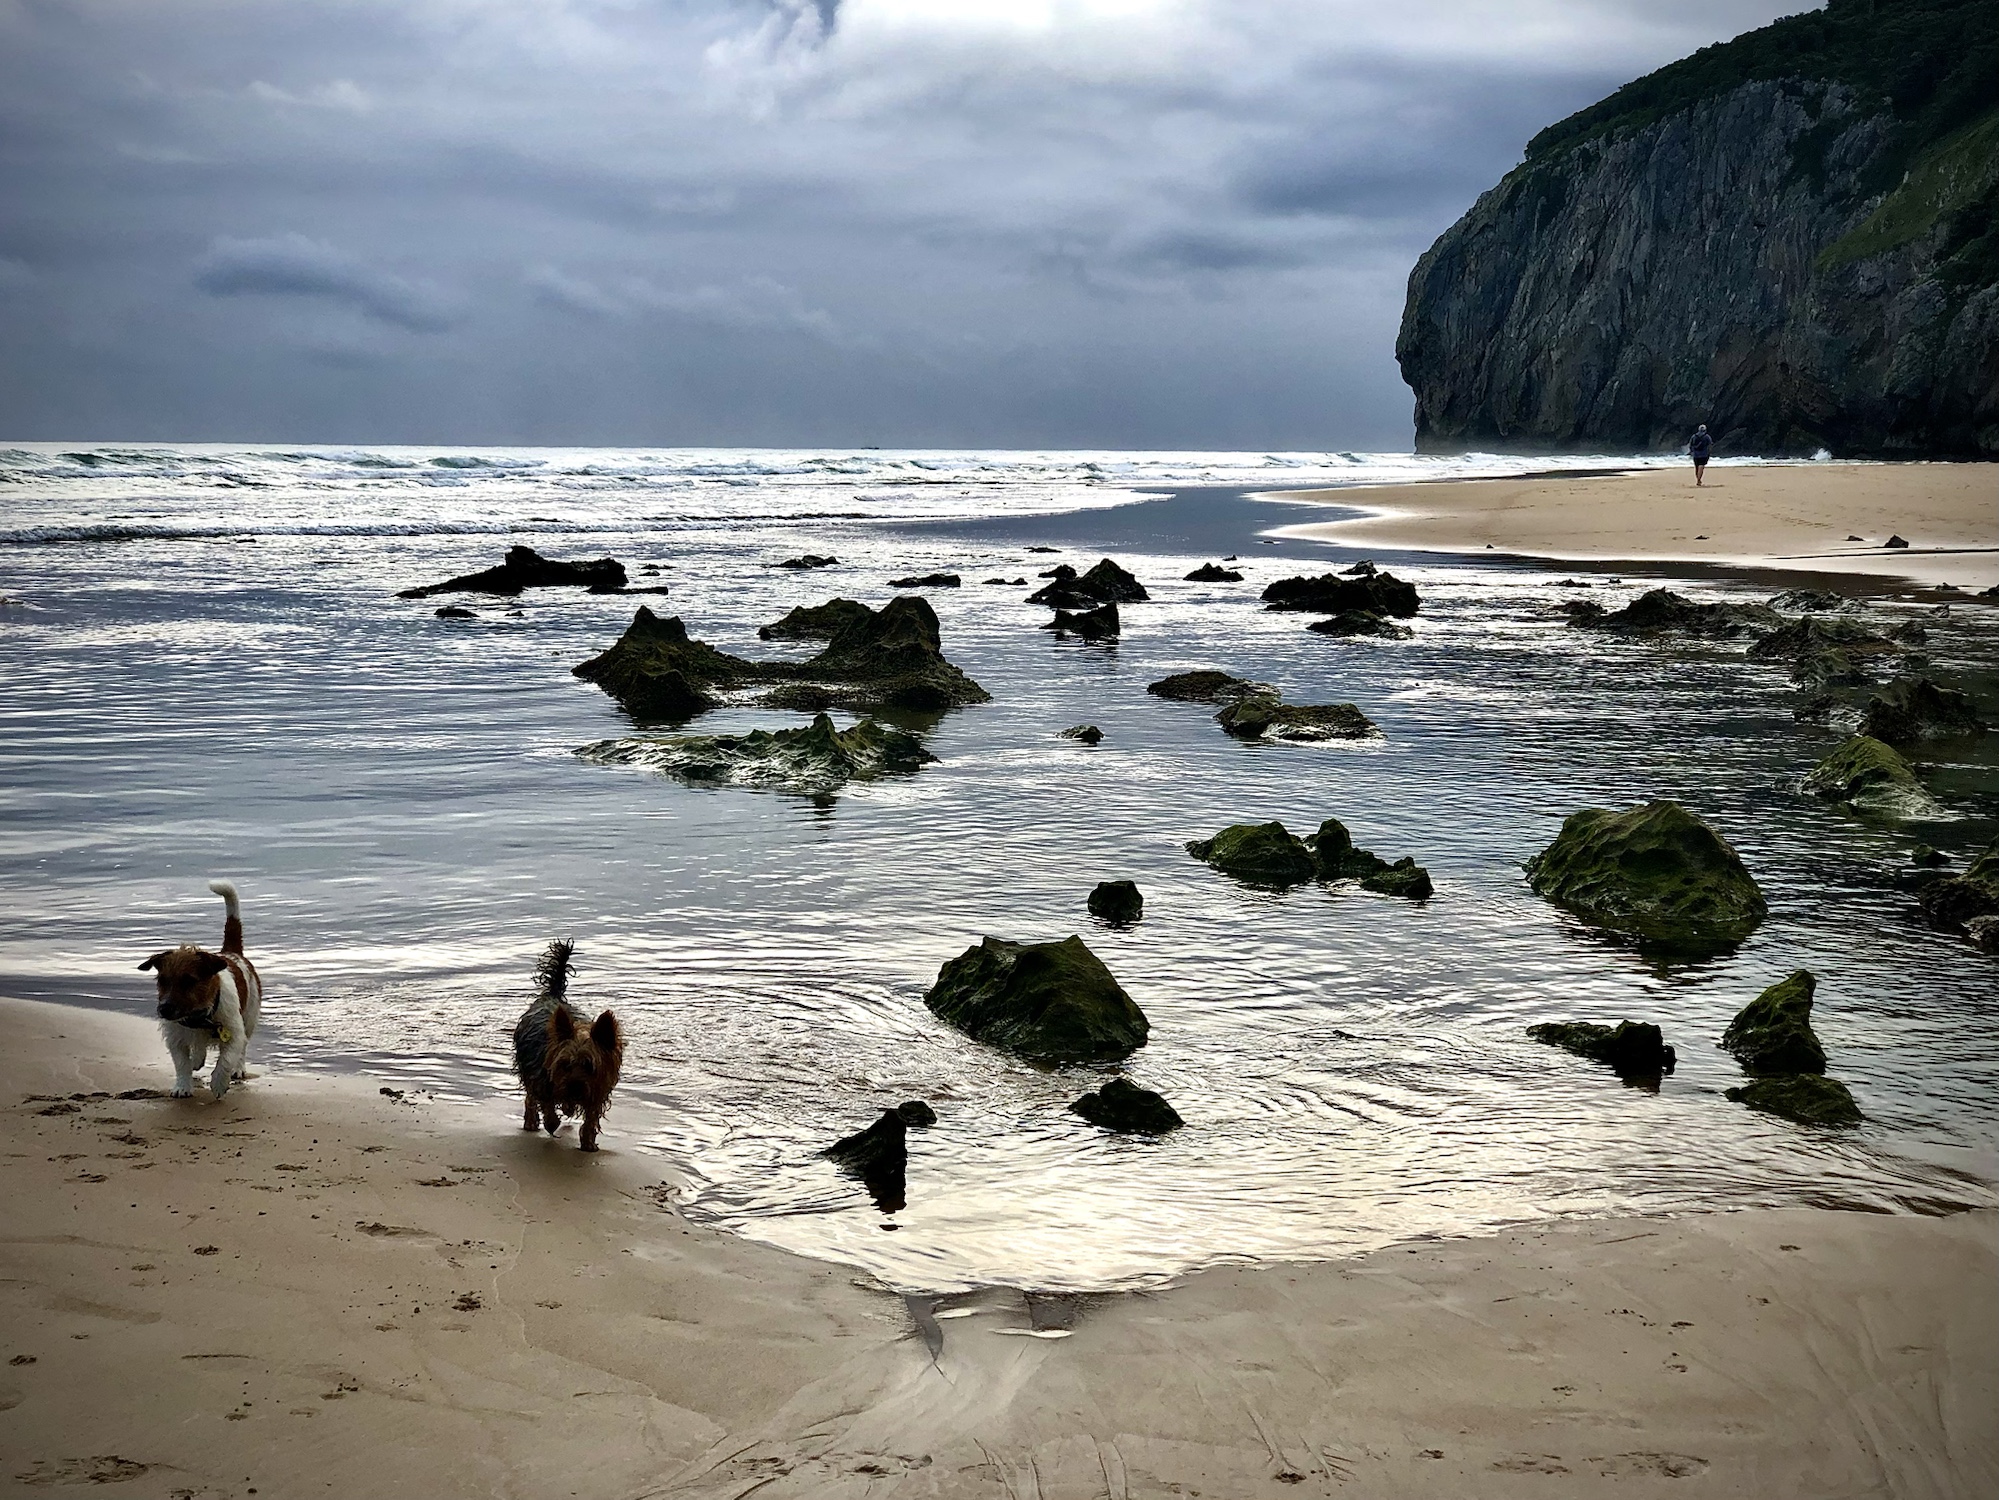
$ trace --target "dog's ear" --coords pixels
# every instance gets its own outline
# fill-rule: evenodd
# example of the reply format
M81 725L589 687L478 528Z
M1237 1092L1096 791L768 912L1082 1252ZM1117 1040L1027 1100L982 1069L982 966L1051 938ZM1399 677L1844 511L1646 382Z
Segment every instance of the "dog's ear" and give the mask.
M162 950L143 961L137 966L139 970L143 971L156 969L162 961L169 957L174 950Z
M196 962L196 968L199 976L206 977L218 974L228 967L227 962L222 956L210 953L201 953Z
M603 1051L613 1051L617 1049L621 1040L619 1024L613 1012L606 1009L593 1023L590 1032L591 1041Z
M573 1017L566 1006L558 1005L551 1011L549 1023L550 1036L557 1042L568 1042L573 1040L577 1034Z

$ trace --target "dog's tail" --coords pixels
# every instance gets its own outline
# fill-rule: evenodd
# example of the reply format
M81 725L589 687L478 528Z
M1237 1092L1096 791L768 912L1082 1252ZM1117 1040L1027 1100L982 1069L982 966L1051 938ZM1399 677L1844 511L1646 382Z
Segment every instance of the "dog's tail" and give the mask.
M537 968L537 983L543 1000L559 1002L565 998L568 980L574 952L573 940L561 939L550 943L539 961Z
M243 933L238 892L233 884L227 881L218 880L209 882L209 890L223 897L226 911L224 936L220 950L224 953L241 955L244 951Z

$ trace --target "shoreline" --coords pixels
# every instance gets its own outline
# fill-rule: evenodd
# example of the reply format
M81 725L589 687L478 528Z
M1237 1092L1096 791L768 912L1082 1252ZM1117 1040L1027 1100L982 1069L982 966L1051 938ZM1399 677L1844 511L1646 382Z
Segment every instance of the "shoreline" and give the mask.
M1689 464L1669 469L1557 472L1506 479L1482 478L1269 493L1273 498L1308 499L1363 509L1364 517L1271 528L1270 535L1362 547L1480 556L1486 553L1563 563L1670 567L1696 565L1723 569L1856 576L1977 592L1999 585L1999 463L1813 463L1711 465L1706 486L1696 489ZM1907 549L1882 546L1891 533L1909 541Z
M18 1483L117 1482L119 1494L570 1493L587 1496L1332 1494L1597 1494L1608 1478L1630 1493L1975 1496L1999 1487L1999 1213L1936 1218L1775 1209L1671 1219L1599 1219L1470 1240L1417 1242L1350 1260L1210 1269L1156 1292L1055 1297L999 1290L942 1298L900 1298L837 1264L793 1256L678 1217L656 1160L524 1134L504 1113L393 1097L368 1078L273 1073L213 1102L115 1096L170 1083L154 1027L137 1016L3 999L8 1229L0 1238L0 1472Z

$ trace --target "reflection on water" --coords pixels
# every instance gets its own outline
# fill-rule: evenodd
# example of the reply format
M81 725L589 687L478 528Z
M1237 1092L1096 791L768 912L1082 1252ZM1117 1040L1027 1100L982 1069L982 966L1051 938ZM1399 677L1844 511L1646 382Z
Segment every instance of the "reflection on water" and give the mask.
M629 1033L625 1083L605 1143L657 1151L691 1213L921 1290L1003 1282L1061 1291L1141 1283L1214 1261L1341 1254L1404 1238L1565 1215L1821 1202L1908 1209L1992 1200L1999 1074L1992 960L1914 924L1900 880L1916 835L1804 801L1794 782L1835 737L1795 721L1784 668L1745 661L1740 645L1627 643L1565 628L1557 571L1393 558L1425 596L1414 640L1326 639L1255 603L1263 583L1352 553L1252 534L1302 516L1214 492L1149 505L1067 470L884 489L895 455L871 456L845 489L823 469L707 474L607 453L578 481L430 465L271 476L218 502L200 464L130 463L116 502L40 473L10 486L0 591L35 606L0 617L12 671L0 693L0 888L13 918L0 938L0 987L145 1010L134 954L220 935L210 875L236 878L270 1003L259 1046L278 1066L361 1067L394 1082L490 1099L495 1130L514 1128L506 1040L549 937L577 938L576 1002L616 1008ZM693 634L744 657L796 653L755 633L794 605L844 595L880 605L891 577L952 570L966 586L932 590L947 654L995 695L923 729L937 765L825 799L691 785L574 759L575 747L632 732L609 698L567 670L617 637L634 602L545 590L448 622L393 591L496 561L494 529L519 524L545 553L657 564ZM1770 898L1771 916L1736 953L1695 963L1659 962L1597 937L1528 892L1519 868L1577 807L1683 800L1733 841ZM1152 1039L1127 1068L1188 1121L1163 1139L1109 1136L1066 1110L1103 1072L1035 1069L962 1038L920 1003L940 964L984 936L1051 939L1079 932L1152 1018ZM1798 966L1820 974L1817 1029L1871 1123L1847 1133L1805 1130L1725 1102L1739 1070L1712 1044L1740 1004ZM1238 886L1182 849L1231 822L1279 819L1302 833L1331 815L1370 848L1416 855L1438 886L1427 903L1314 884L1278 894ZM1385 731L1380 741L1304 745L1232 741L1201 707L1148 697L1147 681L1207 666L1276 684L1292 702L1354 702ZM1114 648L1055 638L1008 579L1111 552L1148 586ZM1654 1093L1524 1035L1534 1021L1628 1018L1660 1024L1680 1063ZM906 1134L905 1206L890 1215L821 1151L905 1098L929 1100L938 1123ZM1993 836L1992 750L1942 768L1956 820L1918 831L1957 858ZM1939 665L1999 662L1999 619L1961 604L1925 648ZM1085 912L1093 885L1135 879L1144 920L1114 929ZM696 732L792 727L804 715L722 709ZM1183 583L1193 565L1233 551L1246 583ZM144 518L137 540L89 539L113 510ZM843 563L805 576L766 565L811 550ZM1650 583L1589 577L1613 609ZM413 534L449 506L469 529ZM1094 748L1059 736L1080 722L1105 731ZM1774 591L1702 582L1702 597ZM412 473L462 487L406 492Z

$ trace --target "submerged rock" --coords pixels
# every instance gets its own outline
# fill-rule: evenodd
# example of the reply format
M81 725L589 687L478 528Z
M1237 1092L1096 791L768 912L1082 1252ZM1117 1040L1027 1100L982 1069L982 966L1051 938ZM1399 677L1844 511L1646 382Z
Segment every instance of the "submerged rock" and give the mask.
M610 557L589 561L569 562L545 558L529 546L517 544L508 548L502 565L432 584L401 590L396 597L416 599L447 592L478 592L512 597L531 587L582 587L593 593L614 593L626 590L629 581L623 564Z
M1209 839L1190 841L1185 846L1193 857L1246 884L1281 889L1319 879L1319 866L1310 848L1278 821L1255 825L1231 825Z
M1673 1073L1676 1062L1675 1050L1664 1043L1660 1027L1650 1023L1634 1023L1624 1019L1615 1027L1589 1022L1557 1022L1529 1026L1526 1033L1534 1039L1611 1066L1620 1076L1641 1078Z
M1861 733L1891 745L1982 735L1986 728L1970 695L1940 686L1928 677L1897 677L1873 695L1866 706L1861 726Z
M1426 899L1434 894L1433 884L1426 869L1416 864L1413 857L1404 857L1380 870L1362 877L1359 882L1361 889L1375 893L1413 899Z
M462 606L448 605L434 610L434 617L441 619L469 619L476 618L475 612Z
M899 1110L884 1110L879 1118L864 1130L844 1137L820 1153L860 1180L881 1211L894 1213L906 1206L907 1121Z
M808 727L734 735L622 739L596 742L576 750L577 756L592 763L637 765L669 774L691 783L770 787L814 793L836 790L853 780L872 780L886 775L910 773L936 760L915 736L869 719L841 732L823 712Z
M1734 1055L1746 1072L1759 1076L1825 1072L1826 1054L1809 1021L1817 981L1811 971L1799 970L1765 990L1740 1011L1723 1034L1720 1046Z
M1067 565L1060 565L1048 575L1055 581L1029 596L1028 602L1069 610L1088 610L1104 604L1143 602L1149 599L1148 593L1135 577L1108 557L1080 575Z
M1660 949L1696 952L1724 949L1742 941L1767 912L1763 896L1732 847L1704 822L1675 803L1661 800L1621 812L1591 808L1570 815L1549 847L1528 860L1524 866L1533 890L1592 924Z
M873 612L865 603L836 597L820 605L795 607L778 620L758 628L760 639L830 639L842 629L870 618Z
M1426 899L1435 892L1427 871L1408 856L1391 864L1367 849L1354 846L1349 830L1336 817L1323 820L1317 832L1302 841L1312 855L1319 880L1357 879L1363 890L1413 899Z
M941 572L890 580L890 586L900 588L948 587L955 588L961 586L961 580L959 575Z
M1972 918L1965 923L1965 932L1979 952L1991 955L1999 955L1999 915L1988 915Z
M1251 694L1269 694L1275 691L1269 684L1243 679L1218 670L1198 670L1174 674L1148 685L1147 693L1173 701L1213 703L1230 703Z
M1068 727L1059 732L1060 737L1071 739L1090 746L1094 746L1100 743L1104 737L1101 729L1095 725L1086 724Z
M1420 600L1415 586L1386 572L1371 572L1357 577L1327 574L1316 577L1293 577L1272 582L1260 596L1270 610L1303 611L1333 615L1353 611L1403 618L1417 614Z
M1397 624L1381 615L1365 610L1348 610L1328 619L1313 622L1306 627L1311 632L1332 636L1345 637L1366 635L1398 640L1414 638L1414 631L1408 627Z
M1871 656L1858 656L1844 649L1827 649L1798 657L1792 664L1792 678L1809 691L1867 686L1876 680L1868 667L1879 658Z
M1608 612L1593 606L1591 612L1572 614L1572 626L1624 634L1645 635L1673 632L1705 637L1728 638L1774 630L1786 624L1782 616L1762 604L1697 603L1663 587L1649 591L1622 609Z
M1746 654L1750 659L1765 660L1801 659L1835 649L1854 656L1876 656L1895 652L1896 644L1861 621L1849 618L1808 615L1801 619L1781 625L1751 645Z
M1287 704L1274 694L1257 694L1230 701L1214 716L1225 732L1239 739L1275 738L1294 742L1311 742L1378 737L1381 730L1353 704L1308 705Z
M1342 571L1348 576L1373 576L1379 571L1375 563L1370 560L1364 559L1356 562Z
M839 565L838 557L807 554L781 561L775 566L792 570L814 570Z
M1724 1097L1759 1111L1773 1114L1799 1123L1834 1126L1861 1124L1865 1118L1845 1085L1822 1074L1795 1074L1755 1079L1748 1084L1727 1089Z
M1999 915L1999 843L1993 843L1962 874L1937 879L1923 890L1918 899L1923 918L1930 926L1946 929L1961 927L1980 917Z
M1767 602L1772 609L1808 613L1821 613L1855 608L1854 601L1834 591L1805 588L1798 588L1779 593Z
M1218 582L1243 582L1243 575L1238 571L1226 568L1217 564L1204 564L1185 575L1185 581Z
M1102 1129L1118 1133L1164 1134L1183 1125L1184 1121L1161 1095L1133 1084L1123 1077L1113 1077L1096 1091L1083 1095L1068 1106L1069 1110Z
M1935 815L1939 807L1922 786L1905 760L1890 747L1863 734L1850 738L1822 760L1803 778L1803 790L1825 800L1846 802L1858 810L1896 818L1917 818Z
M1121 629L1116 603L1106 603L1098 607L1077 612L1057 608L1053 619L1040 628L1094 640L1113 639L1120 635Z
M924 997L926 1006L941 1018L979 1040L1043 1064L1117 1061L1145 1044L1150 1027L1145 1015L1079 937L1073 935L1058 942L1018 944L991 937L943 965L936 982Z
M1091 892L1087 900L1087 909L1091 915L1113 925L1128 925L1141 920L1143 913L1142 893L1133 881L1124 879L1100 882Z

